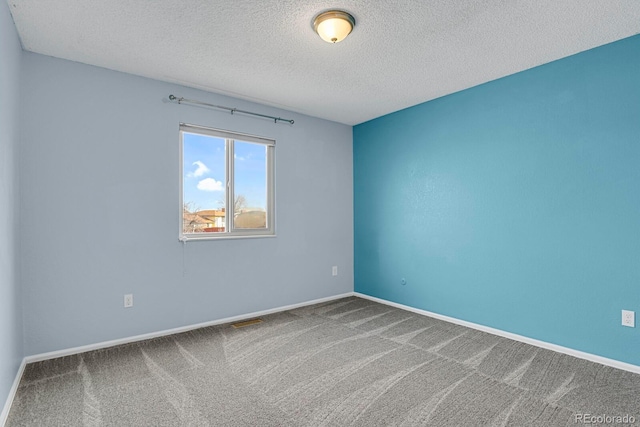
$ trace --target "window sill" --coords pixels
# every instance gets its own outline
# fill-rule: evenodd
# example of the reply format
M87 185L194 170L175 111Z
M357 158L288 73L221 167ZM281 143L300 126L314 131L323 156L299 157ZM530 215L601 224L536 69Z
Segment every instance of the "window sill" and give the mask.
M247 239L275 238L278 235L274 234L258 234L246 235L230 234L232 235L202 236L180 236L179 239L182 243L197 241L207 241L224 240Z

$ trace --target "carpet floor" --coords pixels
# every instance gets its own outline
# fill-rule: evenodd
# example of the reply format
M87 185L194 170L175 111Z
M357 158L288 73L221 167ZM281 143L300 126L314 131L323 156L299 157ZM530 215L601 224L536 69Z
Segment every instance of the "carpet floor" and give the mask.
M640 375L590 362L355 297L352 297L265 316L262 323L236 329L227 324L35 363L27 365L7 421L7 426L468 426L519 426L634 425L640 425Z

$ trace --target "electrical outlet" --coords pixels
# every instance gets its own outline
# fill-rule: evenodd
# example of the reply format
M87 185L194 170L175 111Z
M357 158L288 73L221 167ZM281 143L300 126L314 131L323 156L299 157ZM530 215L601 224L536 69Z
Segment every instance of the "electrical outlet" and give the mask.
M134 306L133 305L133 294L125 294L124 297L124 307L127 308Z
M332 269L332 276L337 276L338 274L338 266L333 266Z
M635 313L634 311L626 310L622 310L622 325L624 326L631 327L635 327Z

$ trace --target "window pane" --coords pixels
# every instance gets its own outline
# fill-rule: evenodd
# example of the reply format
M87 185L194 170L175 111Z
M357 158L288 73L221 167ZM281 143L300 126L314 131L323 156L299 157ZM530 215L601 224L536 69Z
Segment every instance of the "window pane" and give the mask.
M186 241L192 239L204 240L225 238L271 236L275 236L274 171L275 141L266 138L180 123L180 137L182 149L181 175L182 185L180 241Z
M267 229L267 149L266 145L235 140L234 147L234 223L235 229Z
M224 232L226 225L225 194L226 189L225 164L225 139L198 134L183 132L183 233L207 233Z

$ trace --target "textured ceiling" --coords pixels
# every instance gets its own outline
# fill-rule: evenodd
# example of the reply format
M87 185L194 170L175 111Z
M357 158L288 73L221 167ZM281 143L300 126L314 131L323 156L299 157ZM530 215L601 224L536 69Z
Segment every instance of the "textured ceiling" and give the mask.
M222 1L212 0L8 0L24 49L30 51L225 94L351 125L617 40L640 33L640 0L435 0L413 1L347 0L343 1L247 0ZM342 8L356 17L356 28L345 41L332 45L321 40L312 30L311 23L316 14L330 8Z

